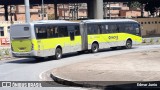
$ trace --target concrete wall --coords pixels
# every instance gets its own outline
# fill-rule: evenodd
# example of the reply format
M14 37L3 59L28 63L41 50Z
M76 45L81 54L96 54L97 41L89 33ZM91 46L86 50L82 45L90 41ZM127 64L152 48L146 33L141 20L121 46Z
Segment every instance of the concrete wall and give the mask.
M137 19L133 19L139 22L143 28L142 33L143 36L160 36L160 18L135 18Z
M90 1L87 3L88 13L88 18L91 19L103 19L103 0L94 0Z

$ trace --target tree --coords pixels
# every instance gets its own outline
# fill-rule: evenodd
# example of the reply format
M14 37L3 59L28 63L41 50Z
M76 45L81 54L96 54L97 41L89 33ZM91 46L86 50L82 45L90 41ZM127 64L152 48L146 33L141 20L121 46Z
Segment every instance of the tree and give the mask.
M141 3L137 1L132 1L128 3L128 6L133 9L134 8L135 9L136 7L136 9L141 7Z
M55 15L53 14L48 14L48 20L54 20L55 19Z
M155 15L153 14L155 13L157 9L155 9L160 7L160 3L159 0L139 0L139 1L141 4L145 4L145 9L144 7L145 11L149 11L151 15Z
M154 7L152 3L147 3L145 6L145 11L149 11L150 13L150 14L154 16L154 12L156 11L155 6Z

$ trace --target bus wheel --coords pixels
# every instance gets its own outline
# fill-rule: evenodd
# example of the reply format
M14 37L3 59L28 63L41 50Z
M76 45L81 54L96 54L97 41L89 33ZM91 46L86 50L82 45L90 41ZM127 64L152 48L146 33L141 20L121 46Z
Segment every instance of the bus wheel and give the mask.
M98 52L99 48L99 45L97 43L93 43L91 48L91 52L94 53Z
M126 43L125 49L126 48L127 49L131 49L132 47L132 41L131 40L127 40Z
M61 48L57 48L55 52L55 59L58 59L56 60L61 59L62 55L62 49Z

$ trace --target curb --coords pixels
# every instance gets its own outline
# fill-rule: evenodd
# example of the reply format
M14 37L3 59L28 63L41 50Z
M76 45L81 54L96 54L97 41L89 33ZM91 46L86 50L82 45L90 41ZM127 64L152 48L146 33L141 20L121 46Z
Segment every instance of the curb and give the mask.
M52 73L51 72L50 76L54 81L60 84L61 84L69 86L80 87L91 88L104 89L105 87L106 86L96 85L90 84L83 82L74 81L70 81L65 79L59 78L61 77L56 76Z
M141 87L137 86L137 83L142 83L140 82L145 83L155 83L160 84L160 81L157 81L153 82L155 81L148 82L144 82L140 81L136 82L132 83L134 82L127 84L113 85L109 85L105 86L101 85L89 84L84 82L72 81L66 80L54 75L55 74L51 73L50 76L55 82L61 84L74 87L80 87L84 88L82 87L87 88L97 89L108 90L142 90L140 89L144 90L142 89L147 90L159 90L159 87L151 87L153 86L149 87L151 86L147 87L143 86Z
M152 38L142 38L142 43L159 43L160 41L160 37L156 37Z

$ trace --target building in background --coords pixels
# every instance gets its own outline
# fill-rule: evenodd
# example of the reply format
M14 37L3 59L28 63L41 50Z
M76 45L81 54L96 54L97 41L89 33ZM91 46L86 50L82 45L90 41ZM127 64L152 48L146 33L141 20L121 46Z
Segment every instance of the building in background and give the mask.
M144 36L148 36L150 35L155 36L153 35L160 36L160 23L159 18L152 18L148 19L144 18L136 18L141 16L141 9L139 8L129 8L127 3L110 2L108 3L104 3L104 7L103 5L104 11L104 18L135 18L143 27L142 35ZM25 21L25 6L23 5L14 5L8 6L8 13L9 13L8 17L8 21L5 21L4 12L4 7L2 4L0 7L0 45L9 45L9 28L11 24L20 23L24 23ZM70 4L58 4L57 7L57 13L58 19L75 20L80 20L87 19L87 4L85 3L74 3ZM42 16L44 16L43 20L53 20L55 19L54 6L53 4L45 4L44 7L44 14L42 11L42 6L37 4L38 5L30 5L30 15L31 21L40 20L42 20ZM144 11L144 17L149 17L149 13Z
M108 3L104 3L104 18L110 18L108 17L115 18L125 18L140 17L141 15L141 10L139 8L133 9L129 8L127 4L127 3L110 2ZM75 20L79 19L83 19L87 18L87 4L85 3L73 3L71 4L58 4L57 7L58 15L59 19ZM44 16L44 20L46 20L51 19L49 20L55 19L54 9L54 5L52 4L45 4L44 7L44 15L42 12L42 6L37 4L38 5L30 5L30 7L31 21L38 20L42 20L42 16ZM8 10L9 14L8 19L9 17L9 21L25 21L25 7L24 5L20 5L14 6L16 5L10 5L12 6L8 6ZM5 21L4 14L4 9L2 4L0 7L0 17L1 21ZM145 12L144 10L144 17L148 17L148 12Z

